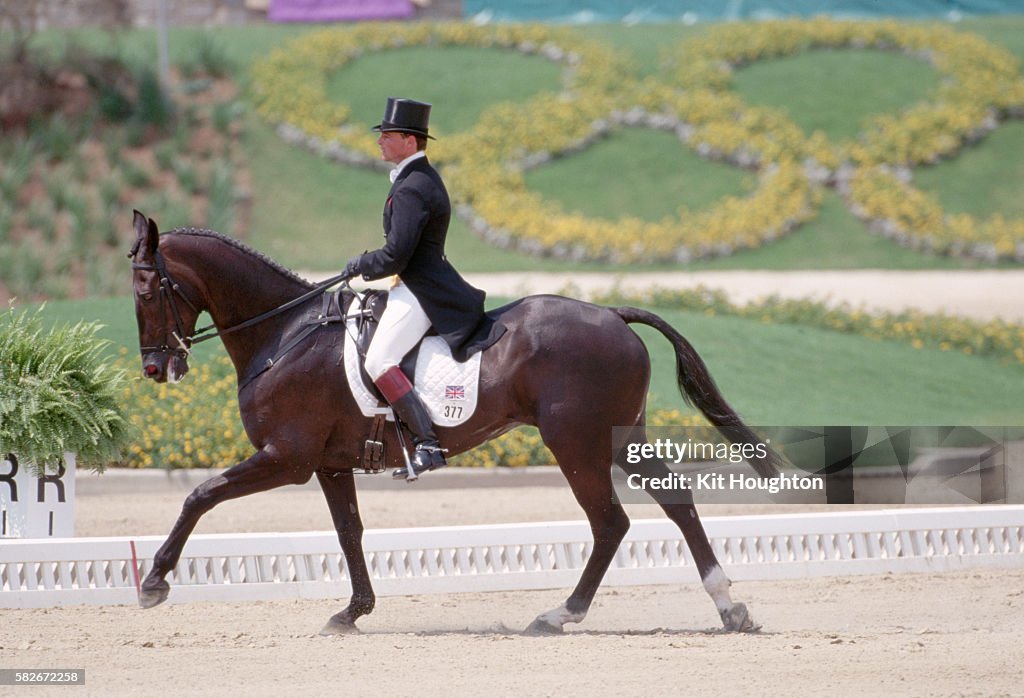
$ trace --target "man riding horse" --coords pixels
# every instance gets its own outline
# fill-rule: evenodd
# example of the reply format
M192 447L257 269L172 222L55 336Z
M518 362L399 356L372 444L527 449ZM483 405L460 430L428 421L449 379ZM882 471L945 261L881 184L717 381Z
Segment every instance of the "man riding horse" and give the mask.
M449 197L441 177L426 158L430 104L394 97L388 98L383 120L373 129L380 132L378 142L383 160L397 165L390 173L392 185L383 210L384 247L352 257L343 273L349 278L359 275L366 281L395 276L386 307L365 357L365 370L399 418L413 434L415 447L412 463L416 474L445 467L446 462L427 409L399 364L433 326L450 347L455 358L462 361L494 340L484 310L485 293L467 283L447 260L444 247L451 214ZM393 472L395 478L407 476L407 470L401 468Z

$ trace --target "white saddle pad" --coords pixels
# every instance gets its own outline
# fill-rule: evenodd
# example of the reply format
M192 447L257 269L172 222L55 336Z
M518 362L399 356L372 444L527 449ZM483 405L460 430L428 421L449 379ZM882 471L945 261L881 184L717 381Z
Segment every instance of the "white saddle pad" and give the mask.
M483 352L478 352L465 362L459 363L452 358L450 349L442 338L435 336L425 337L420 346L413 383L418 394L424 402L436 426L451 427L462 424L472 416L477 406L479 387L479 373ZM349 309L346 320L346 334L344 346L344 359L346 374L350 389L363 415L369 417L385 412L390 413L390 407L381 404L378 399L365 385L360 375L359 366L360 362L356 345L357 330L356 319L361 308L361 298L356 295Z

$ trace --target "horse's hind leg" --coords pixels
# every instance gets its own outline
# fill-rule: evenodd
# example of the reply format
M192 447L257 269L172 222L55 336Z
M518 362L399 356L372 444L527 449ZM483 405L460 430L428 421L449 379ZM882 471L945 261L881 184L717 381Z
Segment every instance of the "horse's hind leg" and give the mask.
M672 490L651 489L648 493L652 496L666 514L681 530L693 557L704 587L714 602L726 630L737 632L753 632L760 628L752 619L745 604L733 602L729 590L731 582L722 570L695 508L691 491L682 489ZM629 473L636 473L644 477L660 479L671 473L665 463L657 458L645 459L640 464L630 464L619 458L615 461ZM639 427L628 440L632 443L646 443L643 427Z
M585 618L598 588L619 546L629 529L629 520L613 488L610 469L610 442L600 438L588 439L579 438L578 434L588 434L588 429L568 430L569 439L562 439L560 434L553 434L542 426L541 431L545 442L552 451L578 502L584 510L591 528L594 545L578 584L564 605L538 616L525 632L540 634L561 632L565 623L579 623Z
M321 630L320 635L332 635L356 632L355 622L358 618L371 612L375 604L375 598L362 547L363 526L359 512L353 474L349 472L331 473L317 472L317 476L326 498L346 561L352 588L352 595L348 607L333 616Z
M272 489L285 484L300 484L308 479L310 473L289 469L272 449L267 448L258 452L248 459L199 485L185 500L181 513L166 540L154 557L153 566L140 588L139 605L147 609L165 601L169 592L169 585L164 578L177 564L187 539L202 516L220 502L258 492Z
M662 501L658 502L669 518L678 525L682 532L693 557L705 589L714 602L721 618L725 630L736 632L753 632L761 628L752 619L745 604L732 601L729 589L732 583L722 570L691 499L690 503L666 502ZM663 492L658 491L656 498L666 498Z

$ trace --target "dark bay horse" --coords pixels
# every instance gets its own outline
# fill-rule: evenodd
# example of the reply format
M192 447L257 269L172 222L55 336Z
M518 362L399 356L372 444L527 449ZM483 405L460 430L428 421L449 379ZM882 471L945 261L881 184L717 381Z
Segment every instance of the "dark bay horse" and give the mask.
M199 313L208 312L238 373L241 420L256 453L197 487L185 500L181 513L141 587L140 605L149 608L166 600L170 588L164 577L176 566L187 539L202 515L223 501L289 484L302 484L315 475L323 490L348 568L353 592L348 606L329 620L323 634L355 631L355 621L373 610L376 601L362 548L363 527L358 508L353 470L361 465L361 448L370 428L349 390L341 359L344 329L338 324L324 327L299 344L270 370L260 371L301 321L320 311L321 299L312 298L256 322L246 322L311 293L311 284L244 245L212 231L179 228L161 236L154 221L136 212L134 222L137 239L132 251L134 296L144 374L157 382L177 381L184 375ZM535 618L530 632L560 632L565 623L582 621L630 523L612 485L613 426L630 427L642 439L650 366L647 349L628 323L641 323L658 329L675 347L679 390L734 442L761 443L721 396L703 362L689 343L657 315L633 307L608 308L557 296L531 296L493 312L509 331L482 356L479 409L463 426L438 429L441 440L451 454L461 453L520 425L536 425L590 522L594 545L578 584L564 604ZM744 604L730 600L729 581L721 569L693 504L667 500L651 493L684 534L702 580L728 630L748 631L756 628ZM778 457L768 449L768 456L749 461L762 477L777 474ZM391 429L384 444L390 466L402 465L397 436ZM635 468L656 477L670 474L661 460L647 460ZM353 293L344 290L342 304L347 307Z

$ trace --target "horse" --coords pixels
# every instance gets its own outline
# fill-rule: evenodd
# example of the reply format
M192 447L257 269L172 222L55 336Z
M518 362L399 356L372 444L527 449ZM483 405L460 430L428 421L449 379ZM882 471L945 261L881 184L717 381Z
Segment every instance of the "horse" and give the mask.
M375 598L362 547L362 527L353 472L361 466L361 448L370 427L349 389L341 359L344 330L340 324L324 326L274 361L286 337L293 337L300 322L321 310L321 289L239 241L211 230L180 228L161 234L155 221L136 211L133 222L136 239L131 251L134 299L144 377L157 382L178 382L186 373L192 343L219 336L238 374L238 401L244 429L255 450L253 455L199 485L188 496L139 591L139 604L146 609L166 601L170 588L165 576L176 566L187 539L201 517L221 502L285 485L306 483L315 475L324 494L351 578L349 605L329 619L321 632L326 635L356 632L356 620L374 610ZM762 477L776 476L781 459L750 430L722 396L702 359L688 341L657 314L631 307L605 307L555 295L529 296L490 312L506 329L505 335L482 354L477 412L461 426L437 429L442 444L454 456L522 424L537 427L589 522L594 544L575 589L561 606L538 615L526 632L555 634L585 618L604 575L631 524L613 487L613 426L628 427L634 441L645 443L645 408L651 369L646 345L629 325L642 323L658 330L674 346L679 392L734 442L756 443L765 448L747 460ZM752 631L758 628L744 603L731 601L730 582L719 564L690 496L668 498L655 490L650 493L683 534L703 583L728 631ZM403 465L399 433L385 435L385 460L390 467ZM646 458L633 469L653 477L671 476L668 467L658 458ZM339 303L346 310L355 294L343 284ZM197 334L196 322L204 310L214 323Z

